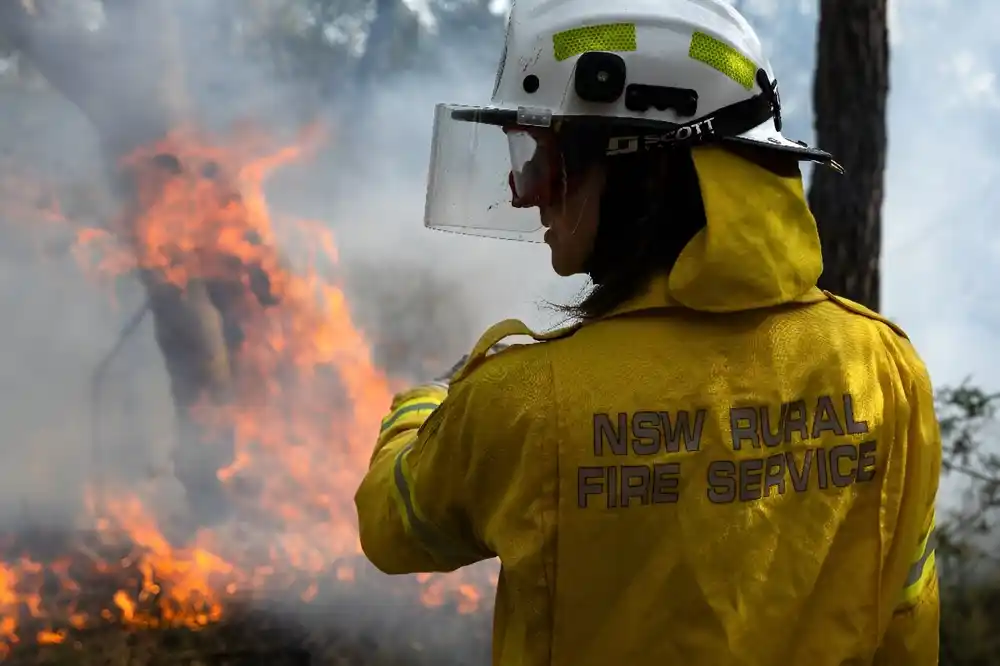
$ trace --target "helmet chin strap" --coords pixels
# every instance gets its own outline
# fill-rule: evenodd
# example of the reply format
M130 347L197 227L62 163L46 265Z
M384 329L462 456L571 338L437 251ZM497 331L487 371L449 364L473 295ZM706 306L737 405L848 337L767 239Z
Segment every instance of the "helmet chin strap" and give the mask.
M576 235L585 212L591 196L590 192L588 192L585 197L581 206L578 212L577 219L573 228L570 234L571 237Z
M579 208L576 222L570 234L571 237L575 236L580 226L581 221L591 197L591 192L588 188L582 204ZM563 195L562 199L564 206L568 197L568 177L565 164L565 160L561 160L562 166Z
M598 215L597 229L593 241L593 245L587 258L584 264L584 272L591 280L593 284L597 285L602 283L607 273L607 258L606 253L602 253L601 249L609 232L609 225L602 224L602 216L599 210Z

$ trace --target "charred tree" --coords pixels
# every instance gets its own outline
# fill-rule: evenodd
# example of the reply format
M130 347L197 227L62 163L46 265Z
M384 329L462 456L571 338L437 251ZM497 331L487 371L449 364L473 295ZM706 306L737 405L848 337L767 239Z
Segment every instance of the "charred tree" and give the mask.
M96 131L104 156L107 175L127 214L117 231L121 243L134 244L138 241L130 226L140 220L150 202L139 195L138 182L152 170L162 171L165 179L186 168L176 156L161 155L140 165L125 158L162 139L189 120L184 87L183 53L169 0L105 0L106 25L91 31L45 12L47 5L40 0L0 0L0 36L22 54L55 90L80 109ZM192 417L195 405L206 399L220 406L228 399L239 342L239 304L252 281L194 279L180 287L156 269L142 268L137 275L145 289L153 319L156 340L165 361L178 420L178 443L175 449L175 471L199 517L206 522L225 514L228 505L216 472L232 460L232 437L213 431L211 442Z
M881 235L881 212L884 194L883 186L887 144L886 107L889 85L889 56L887 14L887 0L821 0L814 91L816 141L821 148L833 154L846 170L846 177L821 167L813 172L808 200L818 222L823 247L824 269L820 286L874 309L879 310Z

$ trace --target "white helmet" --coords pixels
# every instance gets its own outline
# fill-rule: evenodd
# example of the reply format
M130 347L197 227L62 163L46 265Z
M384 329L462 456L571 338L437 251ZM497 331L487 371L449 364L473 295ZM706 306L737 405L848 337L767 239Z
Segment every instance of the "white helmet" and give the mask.
M607 157L668 147L727 141L754 144L841 169L829 154L781 135L782 121L777 84L755 31L741 15L725 0L516 0L512 5L490 107L437 104L425 210L425 226L464 233L522 240L540 240L538 213L510 205L510 189L519 190L538 167L540 129L571 126L600 135Z

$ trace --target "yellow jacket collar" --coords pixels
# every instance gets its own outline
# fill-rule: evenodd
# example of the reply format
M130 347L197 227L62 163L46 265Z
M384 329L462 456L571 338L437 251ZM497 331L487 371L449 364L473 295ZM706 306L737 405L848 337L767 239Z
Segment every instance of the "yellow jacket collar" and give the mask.
M668 308L683 308L688 307L672 296L669 289L670 278L665 275L658 275L650 281L642 293L616 308L602 318L610 318L644 311ZM804 304L820 302L828 299L828 295L817 287L812 287L802 294L793 299L789 299L784 303L797 303ZM739 308L741 309L754 309L755 308ZM701 311L708 311L702 307Z
M669 275L653 280L644 294L618 309L616 313L652 307L680 306L706 312L731 312L826 298L815 286L822 271L822 257L816 222L807 206L801 176L782 177L719 147L707 146L693 149L692 153L704 204L707 224L685 247Z

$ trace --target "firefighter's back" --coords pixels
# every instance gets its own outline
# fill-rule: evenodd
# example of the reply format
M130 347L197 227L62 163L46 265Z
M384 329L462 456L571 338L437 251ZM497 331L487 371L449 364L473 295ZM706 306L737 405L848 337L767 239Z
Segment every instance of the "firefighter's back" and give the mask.
M499 663L530 663L502 645L533 638L517 634L536 628L538 641L549 642L553 666L701 664L803 665L871 664L908 576L922 525L921 491L908 490L907 465L924 464L906 452L913 409L906 396L912 373L923 369L904 336L889 325L842 302L827 301L718 315L675 308L612 318L583 327L572 336L519 350L499 364L549 367L551 439L540 445L538 464L557 478L524 497L525 513L534 512L538 519L499 518L486 530L505 567L497 606ZM549 616L547 632L521 618L524 613Z

